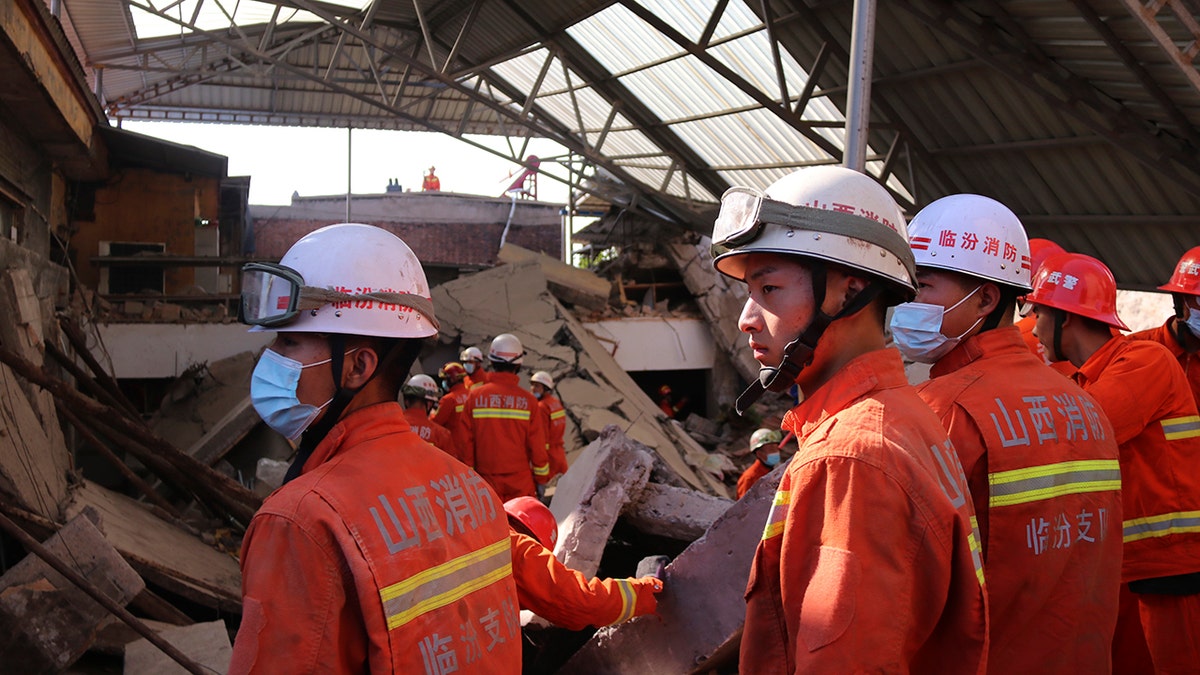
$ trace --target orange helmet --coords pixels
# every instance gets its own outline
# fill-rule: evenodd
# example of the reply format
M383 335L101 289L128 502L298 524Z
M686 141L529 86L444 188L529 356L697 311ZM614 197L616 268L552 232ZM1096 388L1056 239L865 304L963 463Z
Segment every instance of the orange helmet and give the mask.
M519 529L526 530L548 549L553 549L557 541L558 529L557 522L551 511L535 497L523 496L511 499L504 503L504 508L511 522L515 520L520 525Z
M1074 253L1049 255L1038 270L1033 280L1033 290L1027 295L1027 302L1054 308L1103 322L1122 330L1130 330L1116 314L1116 286L1115 279L1111 272L1101 261L1086 255Z
M663 384L658 391L659 396L669 396L672 392L671 388L667 385Z
M1169 281L1158 289L1164 291L1194 295L1200 295L1200 245L1186 252L1179 261Z
M439 370L438 374L439 378L449 381L453 383L463 379L467 376L467 372L464 366L458 362L448 362Z
M1033 273L1035 274L1042 264L1049 256L1057 254L1067 253L1067 251L1060 245L1048 239L1040 238L1033 238L1028 240Z

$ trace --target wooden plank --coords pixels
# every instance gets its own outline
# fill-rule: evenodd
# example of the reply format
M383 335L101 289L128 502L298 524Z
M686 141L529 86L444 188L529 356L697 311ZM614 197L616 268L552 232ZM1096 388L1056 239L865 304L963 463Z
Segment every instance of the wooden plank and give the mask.
M87 481L74 491L66 509L68 514L73 514L90 505L102 515L106 538L147 581L202 605L234 613L241 612L241 578L238 563L232 556L210 547L188 532L157 517L136 501Z
M55 672L74 662L87 650L98 628L108 615L108 611L36 555L28 555L0 577L0 648L0 653L5 654L5 669L14 672ZM44 544L45 550L76 572L118 605L125 605L144 588L143 580L108 542L88 515L82 513L73 518Z
M239 402L202 437L187 449L187 453L202 463L211 466L223 457L262 421L253 406L250 397L247 396Z
M67 475L71 466L71 458L59 434L56 439L46 433L16 375L6 366L0 364L0 461L0 486L19 500L21 506L51 520L60 520L60 505L67 495Z
M232 644L224 621L219 620L187 626L173 626L157 631L160 636L202 667L216 673L226 672L229 668L232 652ZM144 638L127 644L125 650L124 673L131 675L168 675L185 674L185 670Z

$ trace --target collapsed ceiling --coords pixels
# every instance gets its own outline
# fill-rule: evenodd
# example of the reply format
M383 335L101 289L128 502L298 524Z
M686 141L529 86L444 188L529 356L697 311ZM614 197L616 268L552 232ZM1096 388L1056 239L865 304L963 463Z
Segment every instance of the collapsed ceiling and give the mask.
M716 198L730 185L763 186L797 167L842 162L853 5L850 0L553 0L280 0L47 0L62 23L109 118L433 130L476 144L471 133L508 136L507 158L521 164L529 136L551 138L569 150L567 156L541 159L543 172L622 207L703 232L710 230ZM1163 282L1181 252L1196 244L1200 209L1200 79L1189 47L1200 33L1194 0L1171 0L1146 7L1136 0L880 0L877 10L866 170L886 183L910 213L933 199L953 192L978 192L1001 199L1022 217L1030 233L1104 259L1124 288L1149 289Z

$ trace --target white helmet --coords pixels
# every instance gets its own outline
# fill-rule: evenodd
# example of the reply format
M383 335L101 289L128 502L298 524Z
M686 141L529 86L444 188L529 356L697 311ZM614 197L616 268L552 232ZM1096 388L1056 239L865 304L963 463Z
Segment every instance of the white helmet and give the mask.
M524 351L520 341L514 334L499 334L493 339L489 351L488 358L493 362L519 365L523 362Z
M738 280L744 280L745 254L762 252L804 256L832 262L868 273L885 281L903 297L915 297L915 272L902 210L884 187L869 176L844 167L823 166L801 169L778 180L761 193L748 188L731 188L723 195L720 212L714 226L713 238L716 270Z
M416 398L422 397L427 401L436 403L440 401L440 391L437 384L430 376L423 374L418 374L411 377L407 382L402 389L402 395Z
M418 259L404 241L386 230L371 225L344 223L324 227L308 234L293 244L278 264L250 263L243 266L241 320L253 326L252 331L311 332L399 338L422 338L437 335L438 329L426 277Z
M547 371L536 371L530 378L531 383L536 383L541 384L548 389L552 389L554 386L554 382L552 377Z
M460 362L474 361L481 362L483 359L483 355L480 349L473 346L472 347L468 347L463 350L460 355Z
M941 198L929 204L914 217L908 228L910 242L917 266L956 272L992 281L1024 291L1030 291L1032 278L1030 247L1025 230L1017 216L1003 204L989 197L973 194L957 194Z

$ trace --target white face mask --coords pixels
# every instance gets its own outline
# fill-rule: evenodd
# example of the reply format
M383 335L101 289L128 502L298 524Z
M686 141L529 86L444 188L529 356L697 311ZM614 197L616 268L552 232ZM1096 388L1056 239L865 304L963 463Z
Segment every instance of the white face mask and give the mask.
M947 337L941 331L942 322L945 314L959 306L978 291L982 284L949 308L944 308L939 305L915 302L899 304L894 310L891 322L891 328L896 346L906 358L921 363L931 364L936 362L955 347L960 340L984 320L982 316L958 337Z

